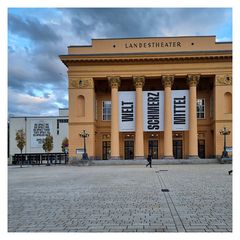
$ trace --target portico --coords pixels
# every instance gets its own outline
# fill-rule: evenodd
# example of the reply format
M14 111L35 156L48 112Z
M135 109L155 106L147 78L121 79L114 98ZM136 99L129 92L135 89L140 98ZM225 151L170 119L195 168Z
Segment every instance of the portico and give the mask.
M219 44L215 42L215 37L208 36L206 37L188 37L141 39L115 39L93 40L93 45L87 48L82 46L70 46L68 55L61 56L61 59L68 68L69 84L69 150L70 156L76 156L76 148L81 148L81 141L78 140L77 133L84 129L89 132L90 136L87 144L91 146L88 153L90 157L98 159L144 159L149 154L158 159L189 158L195 159L201 157L214 157L220 154L222 150L221 145L222 138L217 134L218 128L223 125L231 128L231 118L229 94L231 95L231 60L232 56L231 43L223 43ZM220 107L219 102L226 105L227 110ZM168 42L176 43L168 46ZM232 145L230 136L230 138L228 145ZM154 42L159 44L149 44Z

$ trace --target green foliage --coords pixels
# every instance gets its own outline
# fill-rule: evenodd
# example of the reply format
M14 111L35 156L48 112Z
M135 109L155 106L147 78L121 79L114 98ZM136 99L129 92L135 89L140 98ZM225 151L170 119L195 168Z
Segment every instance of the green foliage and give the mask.
M43 141L43 145L42 147L44 151L50 153L53 148L53 136L49 135L47 136L46 137Z
M17 141L17 146L20 150L21 152L21 154L24 147L26 144L26 137L25 133L23 129L21 129L16 132L16 136L15 140Z
M65 137L62 142L62 151L65 152L68 147L69 142L67 137Z

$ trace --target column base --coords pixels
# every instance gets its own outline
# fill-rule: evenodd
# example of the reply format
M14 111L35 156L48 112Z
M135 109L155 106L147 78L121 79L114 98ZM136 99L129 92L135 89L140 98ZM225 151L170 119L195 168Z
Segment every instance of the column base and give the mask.
M143 156L136 156L135 155L134 160L144 160L146 158Z
M166 159L174 159L174 157L172 156L164 156L161 158Z
M120 156L112 156L111 155L110 160L120 160Z
M198 155L188 155L188 157L186 158L191 159L200 159Z

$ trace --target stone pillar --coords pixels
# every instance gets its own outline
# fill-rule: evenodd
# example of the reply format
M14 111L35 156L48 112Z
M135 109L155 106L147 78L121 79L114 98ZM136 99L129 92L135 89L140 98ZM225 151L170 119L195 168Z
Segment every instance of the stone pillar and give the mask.
M200 77L199 73L198 75L188 75L189 95L189 157L190 159L194 159L199 158L198 155L198 142L197 123L197 114L196 110L197 106L197 90L196 88L200 78Z
M162 76L162 83L164 87L164 158L171 159L173 159L173 151L172 132L172 97L171 88L173 84L174 80L174 76L172 75L165 75L167 76Z
M118 159L120 158L119 151L119 130L118 111L118 89L120 85L120 77L114 76L110 77L108 77L108 80L111 87L111 159Z
M136 90L136 118L135 123L136 121L135 132L135 159L144 159L144 145L143 126L143 104L142 89L145 82L145 78L142 76L134 76L133 78L133 82L135 86Z

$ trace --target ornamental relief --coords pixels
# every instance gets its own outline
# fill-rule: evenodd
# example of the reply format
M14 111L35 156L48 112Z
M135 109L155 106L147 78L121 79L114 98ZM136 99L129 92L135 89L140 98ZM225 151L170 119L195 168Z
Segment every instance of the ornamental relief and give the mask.
M85 89L94 88L94 82L92 78L81 78L79 79L69 79L70 81L70 88L76 88Z
M228 73L230 74L226 74L216 75L216 79L215 84L218 85L232 85L232 74Z

